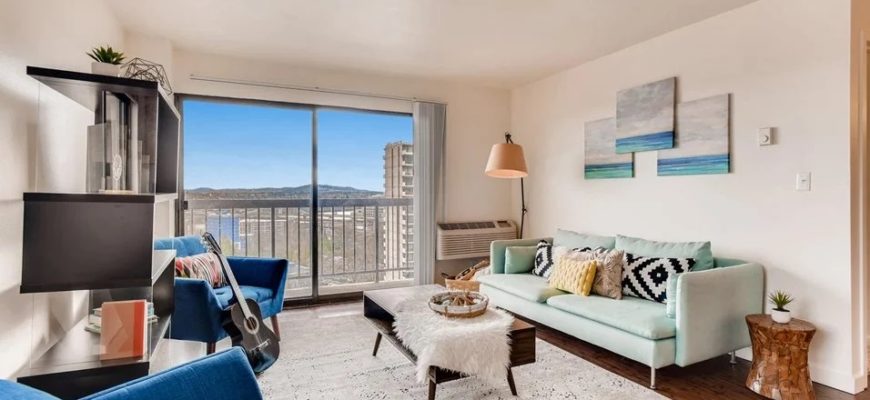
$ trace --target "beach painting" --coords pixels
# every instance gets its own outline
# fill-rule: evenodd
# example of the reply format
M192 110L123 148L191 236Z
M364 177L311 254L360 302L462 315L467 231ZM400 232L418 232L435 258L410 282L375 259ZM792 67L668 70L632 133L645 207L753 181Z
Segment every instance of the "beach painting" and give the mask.
M617 92L616 135L615 152L621 154L670 148L674 147L674 125L676 77L657 81Z
M614 118L608 118L585 123L585 158L584 175L586 179L633 178L633 154L616 154L615 147L616 122Z
M725 94L682 103L677 106L677 144L676 148L658 151L657 171L659 176L687 175L726 174L730 171L729 135L730 127L730 95Z

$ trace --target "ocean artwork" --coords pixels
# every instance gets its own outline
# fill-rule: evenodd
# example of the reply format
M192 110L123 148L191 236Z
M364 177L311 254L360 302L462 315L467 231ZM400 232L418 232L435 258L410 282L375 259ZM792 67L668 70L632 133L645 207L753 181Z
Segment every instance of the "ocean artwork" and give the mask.
M615 146L616 123L614 118L608 118L585 123L585 158L584 175L586 179L633 178L633 154L616 154Z
M730 170L729 132L730 128L730 95L724 94L682 103L677 106L677 145L674 149L660 150L658 154L657 170L659 176L686 175L727 174Z
M615 152L620 154L674 148L674 125L676 77L662 80L619 91L617 95L616 129Z

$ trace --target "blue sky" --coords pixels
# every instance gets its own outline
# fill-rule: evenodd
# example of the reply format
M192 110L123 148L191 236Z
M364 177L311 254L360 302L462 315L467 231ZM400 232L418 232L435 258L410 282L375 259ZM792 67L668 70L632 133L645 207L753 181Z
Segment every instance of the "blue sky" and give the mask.
M311 110L245 103L237 104L199 100L185 100L184 105L184 182L187 189L203 187L220 188L245 188L299 186L311 183ZM384 146L391 141L412 141L412 116L331 109L319 109L318 114L318 162L319 183L379 191L383 190L383 162Z

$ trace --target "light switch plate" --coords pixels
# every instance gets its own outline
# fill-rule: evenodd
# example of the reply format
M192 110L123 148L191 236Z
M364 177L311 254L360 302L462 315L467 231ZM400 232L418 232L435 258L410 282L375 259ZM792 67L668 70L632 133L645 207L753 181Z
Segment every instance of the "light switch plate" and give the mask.
M773 144L773 135L774 129L770 127L758 128L758 146L767 146Z
M796 176L796 185L795 189L798 191L811 191L811 172L799 172Z

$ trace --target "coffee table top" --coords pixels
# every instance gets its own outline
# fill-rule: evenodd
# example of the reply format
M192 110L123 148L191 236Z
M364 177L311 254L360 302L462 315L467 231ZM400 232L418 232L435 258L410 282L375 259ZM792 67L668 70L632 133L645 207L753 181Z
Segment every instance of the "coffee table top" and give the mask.
M442 285L429 284L431 285L425 285L364 291L363 296L374 302L390 315L395 316L395 312L396 308L400 302L421 292L430 292L434 294L447 290ZM533 328L532 325L515 317L511 330L515 331Z

